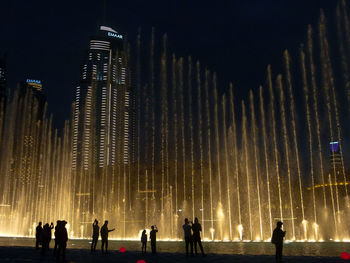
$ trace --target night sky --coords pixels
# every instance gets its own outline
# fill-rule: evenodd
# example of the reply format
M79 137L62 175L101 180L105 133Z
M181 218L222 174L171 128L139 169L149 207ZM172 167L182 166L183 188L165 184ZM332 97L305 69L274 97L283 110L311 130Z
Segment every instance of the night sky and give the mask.
M135 40L138 27L142 28L146 42L152 26L156 28L156 35L159 39L164 32L168 33L170 51L182 56L191 55L212 70L217 72L222 84L233 80L238 98L247 98L249 89L256 89L260 83L264 83L266 65L271 63L275 71L281 70L281 59L283 50L287 48L295 51L305 39L307 24L316 25L320 8L324 8L326 15L334 16L337 1L333 0L229 0L225 1L181 0L157 1L153 0L143 1L132 0L118 1L106 0L107 11L104 13L104 1L80 0L69 1L17 0L0 0L0 54L8 53L8 72L9 88L13 90L17 82L28 77L42 80L44 91L49 103L49 112L53 113L56 128L61 128L65 119L69 119L75 86L79 83L80 69L89 38L106 19L107 25L127 35L131 42ZM220 85L219 89L222 93L228 85Z

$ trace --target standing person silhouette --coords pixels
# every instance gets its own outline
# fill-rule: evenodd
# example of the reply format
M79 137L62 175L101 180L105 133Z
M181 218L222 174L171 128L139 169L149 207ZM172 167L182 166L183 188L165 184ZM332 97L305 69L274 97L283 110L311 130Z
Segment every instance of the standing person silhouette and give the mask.
M102 241L101 250L103 254L104 252L104 246L105 248L105 253L108 253L108 236L109 232L111 232L115 230L116 229L108 230L108 223L107 219L104 223L104 224L101 228L101 235Z
M66 221L60 221L60 225L58 229L57 230L57 235L58 249L56 253L56 257L58 262L59 261L61 254L62 256L63 262L65 262L65 253L68 239L68 235L66 227L65 227L67 223Z
M36 249L39 249L39 245L42 244L41 241L41 237L43 229L42 226L42 222L39 222L37 227L36 228Z
M49 244L51 237L50 238L51 231L50 227L48 223L46 223L43 227L43 229L41 233L42 250L41 253L43 255L45 255L47 250L48 250Z
M275 244L276 248L276 262L278 263L282 262L282 256L283 244L283 240L285 236L286 231L283 231L282 228L283 223L279 221L278 223L277 221L277 227L274 229L273 234L271 240L272 243Z
M198 218L195 218L195 223L192 225L193 237L194 246L195 254L198 255L197 252L197 242L198 244L200 249L203 257L205 257L206 256L204 252L203 247L201 242L201 238L200 233L202 230L201 225L198 220Z
M96 246L98 241L99 233L99 228L97 219L96 218L92 226L93 228L93 233L91 247L91 252L95 252L96 250Z
M153 255L154 254L156 254L156 234L158 231L157 227L155 226L151 226L151 230L152 229L150 233L151 247Z
M142 253L146 253L147 241L147 237L146 230L143 230L141 237L142 249Z
M191 234L192 227L189 223L189 221L186 217L185 220L185 224L183 225L184 235L186 247L186 256L188 256L188 247L190 244L191 252L191 256L193 256L193 245L192 232Z
M58 231L61 225L61 221L59 220L57 220L54 233L55 241L54 249L53 251L53 255L56 255L58 246L58 242L57 237Z

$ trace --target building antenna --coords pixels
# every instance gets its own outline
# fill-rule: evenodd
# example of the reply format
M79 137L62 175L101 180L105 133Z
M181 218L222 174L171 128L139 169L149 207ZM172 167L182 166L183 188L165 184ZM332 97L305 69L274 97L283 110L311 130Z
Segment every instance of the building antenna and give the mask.
M107 0L103 0L104 4L104 14L102 15L104 15L103 19L104 25L108 25L105 23L107 23L106 18L106 11L107 7L105 6L107 6L106 1L107 3Z

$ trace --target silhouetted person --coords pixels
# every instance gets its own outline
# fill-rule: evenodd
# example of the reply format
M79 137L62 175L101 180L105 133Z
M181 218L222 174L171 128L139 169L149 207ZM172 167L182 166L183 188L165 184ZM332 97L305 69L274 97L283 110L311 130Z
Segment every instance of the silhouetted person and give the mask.
M274 229L273 234L271 240L272 243L275 244L276 248L276 261L277 263L282 262L282 256L283 244L283 240L285 236L286 231L281 230L283 223L279 221L278 223L277 221L277 227Z
M141 237L142 249L142 253L146 253L147 241L147 237L146 230L143 230Z
M47 223L46 223L43 228L41 236L42 244L42 255L45 255L47 250L49 249L49 243L51 239L51 228L49 224Z
M156 234L158 231L157 227L155 226L151 226L151 230L152 229L150 233L151 247L152 253L155 254L156 254Z
M39 245L42 244L41 241L41 237L43 229L42 226L42 222L39 222L38 226L36 228L36 249L39 249Z
M195 253L197 256L197 242L201 251L202 255L202 256L206 256L205 255L201 241L201 238L200 233L202 230L201 225L198 220L198 218L195 218L195 222L192 226L193 236L193 240Z
M61 221L59 220L57 220L54 233L55 238L55 242L53 254L56 255L58 246L58 241L57 236L58 230L61 225Z
M98 241L99 233L99 228L97 219L95 219L95 220L92 226L93 226L93 232L91 248L91 252L95 252L96 250L96 246Z
M192 235L191 231L192 227L189 223L189 221L186 217L185 220L185 224L183 225L184 235L186 247L186 256L188 256L188 247L190 244L191 252L191 256L193 256L193 242Z
M65 261L65 253L68 239L68 235L67 230L65 226L68 223L65 221L60 221L59 228L58 226L57 233L57 237L58 249L56 255L57 261L59 261L61 254L62 256L63 261Z
M106 220L104 224L101 228L101 234L102 242L101 249L103 254L103 249L105 246L105 253L109 253L107 252L108 248L108 233L113 231L116 229L108 230L108 221Z

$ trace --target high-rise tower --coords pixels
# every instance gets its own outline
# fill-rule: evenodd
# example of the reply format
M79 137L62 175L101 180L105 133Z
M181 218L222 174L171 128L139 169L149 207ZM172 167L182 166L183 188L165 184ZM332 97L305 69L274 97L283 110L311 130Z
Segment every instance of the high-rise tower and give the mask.
M4 58L0 58L0 101L6 101L6 89L7 85L6 72L6 63Z
M0 145L2 140L4 125L4 120L6 107L7 97L7 91L6 93L7 88L6 69L6 63L4 58L0 58Z
M76 94L73 117L73 157L72 164L73 170L87 170L92 169L96 166L100 168L128 162L129 148L129 84L127 80L127 55L124 49L124 45L123 36L113 29L105 26L101 26L98 31L97 35L91 38L89 48L86 55L83 66L80 84L76 89Z

